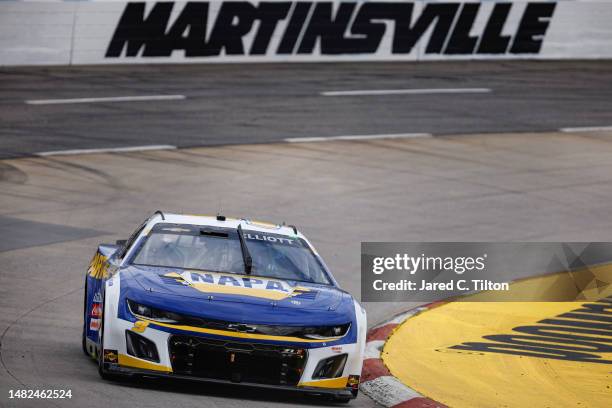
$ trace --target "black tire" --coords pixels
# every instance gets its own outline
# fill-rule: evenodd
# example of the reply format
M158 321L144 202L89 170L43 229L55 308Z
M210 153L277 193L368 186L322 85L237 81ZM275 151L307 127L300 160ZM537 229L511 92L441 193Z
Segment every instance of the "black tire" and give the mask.
M350 397L336 397L335 399L334 397L334 402L336 402L340 404L347 404L353 399Z

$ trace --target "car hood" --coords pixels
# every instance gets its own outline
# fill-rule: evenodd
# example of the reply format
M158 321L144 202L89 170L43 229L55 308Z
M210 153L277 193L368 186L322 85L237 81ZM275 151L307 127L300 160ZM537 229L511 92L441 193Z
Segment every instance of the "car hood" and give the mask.
M228 303L232 303L267 309L270 308L306 311L311 310L332 312L337 310L345 297L352 301L351 296L333 286L260 277L256 276L188 270L184 269L142 266L130 266L123 270L123 274L127 275L152 297L159 297L154 295L164 295L177 299L181 298L189 302L205 301L209 303L213 302L219 306Z

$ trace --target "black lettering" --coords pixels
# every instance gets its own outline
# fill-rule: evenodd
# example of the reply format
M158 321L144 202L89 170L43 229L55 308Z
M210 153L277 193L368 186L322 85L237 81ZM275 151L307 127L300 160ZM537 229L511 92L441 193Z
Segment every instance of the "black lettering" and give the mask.
M320 41L321 54L337 54L350 53L350 50L345 43L344 34L356 6L356 3L341 3L334 18L332 15L332 2L320 2L316 4L310 20L298 49L298 54L309 54L313 52L317 39L321 40Z
M581 309L574 310L574 312L593 313L609 315L612 315L612 305L600 304L595 303L591 304L583 304Z
M226 55L244 55L244 50L243 37L252 29L253 23L256 17L257 9L253 4L246 2L224 2L222 4L214 26L211 32L206 55L219 55L223 49Z
M541 347L549 349L559 349L580 351L589 352L596 352L605 353L612 352L612 345L607 344L603 344L593 341L573 340L575 339L556 337L546 337L519 335L511 335L491 335L483 336L484 339L490 340L496 342L521 345Z
M136 2L127 4L122 15L106 52L106 57L120 57L125 46L126 50L125 56L134 57L144 48L142 56L169 56L171 52L168 46L165 36L166 29L174 3L172 2L162 2L156 3L146 18L144 17L145 9L145 2Z
M169 57L172 50L179 49L184 49L186 57L204 56L208 55L205 42L206 32L206 24L208 12L208 3L204 2L188 2L185 6L180 15L169 30L165 40L167 44L166 49L169 50L168 55Z
M601 316L596 313L592 311L586 311L585 314L576 313L572 312L559 315L558 317L569 318L581 320L591 320L596 321L607 322L612 323L612 317Z
M612 360L604 360L599 356L595 354L567 350L557 349L550 349L543 347L539 347L511 344L490 343L482 342L467 342L460 345L449 347L452 349L482 352L489 352L534 357L592 363L612 364Z
M351 29L351 33L363 37L362 39L357 39L353 40L354 48L363 53L373 53L377 51L386 29L386 25L381 22L374 22L371 20L390 20L395 22L394 32L391 53L399 53L402 48L401 44L406 35L405 32L410 30L410 23L413 7L413 3L405 3L393 2L387 3L369 2L363 4L359 11Z
M271 38L280 20L285 19L291 6L291 2L260 2L258 10L258 18L260 22L259 27L252 44L250 52L251 55L261 55L266 54Z
M593 341L597 342L612 343L612 337L607 338L606 336L611 336L612 332L598 330L584 329L560 326L521 326L513 329L514 331L538 336L562 338L577 340ZM594 336L604 336L602 337L592 337ZM586 336L580 334L588 334Z
M480 4L476 3L465 3L462 8L447 45L444 54L472 54L476 46L479 37L470 36L470 31L474 23Z
M560 325L567 326L588 328L605 330L609 331L612 330L612 324L598 323L578 321L573 320L555 319L543 319L537 323L540 323L554 325Z
M394 53L410 53L415 45L425 32L435 21L435 25L425 51L426 54L441 53L451 26L453 22L459 6L459 3L429 3L425 7L422 13L416 22L412 27L404 22L400 25L399 30L395 32L400 42L394 48Z
M313 3L307 2L296 2L290 19L288 23L281 41L278 47L277 54L293 54L293 52L305 21Z
M604 298L596 301L596 303L603 303L612 304L612 298L610 297L606 298Z
M544 37L555 9L556 3L548 3L528 3L526 7L513 42L510 52L514 54L536 54L540 51Z
M511 7L511 3L496 3L492 11L484 30L477 52L479 54L505 54L511 38L510 36L502 36L501 32L509 14Z

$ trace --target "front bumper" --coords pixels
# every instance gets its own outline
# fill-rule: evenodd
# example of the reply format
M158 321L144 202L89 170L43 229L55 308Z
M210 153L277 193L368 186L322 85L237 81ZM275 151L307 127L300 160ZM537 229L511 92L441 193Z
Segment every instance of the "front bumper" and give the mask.
M362 348L356 343L328 346L324 343L304 350L303 362L296 365L294 356L288 360L275 360L273 355L258 355L250 366L230 370L223 365L235 357L237 364L244 360L245 350L240 345L250 345L269 353L272 349L279 354L279 349L297 349L296 344L288 344L264 342L227 337L221 340L231 345L219 353L218 359L213 350L204 357L200 352L200 362L204 361L207 366L203 369L194 365L189 369L185 364L184 351L179 357L175 345L175 338L180 337L199 339L204 343L219 342L219 338L211 338L200 333L167 331L163 328L131 322L117 318L112 318L111 323L104 326L104 372L121 375L170 378L213 383L234 384L250 387L279 389L319 395L329 395L339 398L354 398L357 393L356 381L361 373L362 361ZM134 332L155 344L160 362L153 362L128 354L126 340L126 331ZM348 355L343 371L337 378L327 379L312 378L317 365L321 360L343 354ZM286 364L290 366L284 375L281 371L278 381L274 379L274 372L270 367ZM106 359L107 354L112 357ZM236 356L233 355L236 347Z
M337 398L354 398L358 395L356 391L349 388L343 388L339 389L304 386L274 385L258 383L242 382L232 382L232 381L175 374L143 369L136 369L105 363L105 372L115 375L127 377L145 377L169 379L184 380L215 384L225 384L242 386L252 388L281 390L285 391L302 393L317 396L329 396Z

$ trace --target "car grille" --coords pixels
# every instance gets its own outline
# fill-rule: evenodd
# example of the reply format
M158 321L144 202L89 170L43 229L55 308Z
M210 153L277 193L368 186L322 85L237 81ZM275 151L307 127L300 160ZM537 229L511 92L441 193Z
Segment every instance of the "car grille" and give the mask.
M175 374L237 382L244 382L275 385L297 385L307 359L307 353L305 349L238 341L228 341L208 339L194 336L174 335L169 339L169 347L172 369Z

